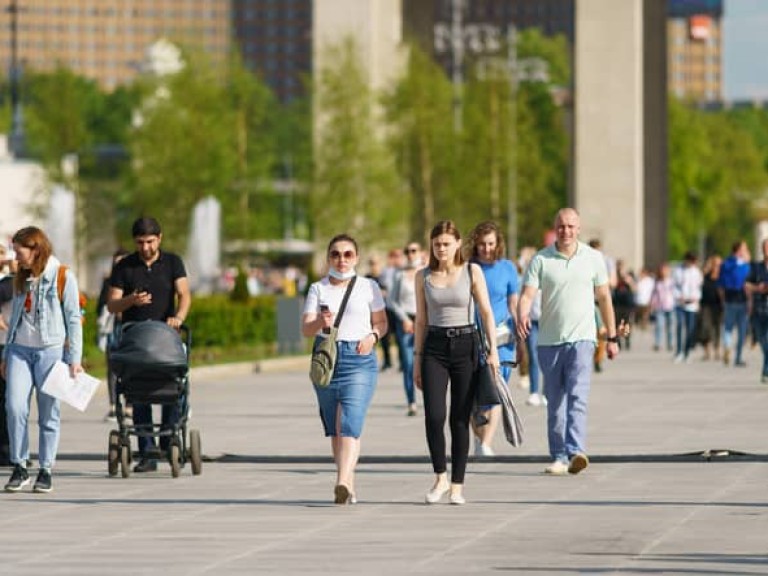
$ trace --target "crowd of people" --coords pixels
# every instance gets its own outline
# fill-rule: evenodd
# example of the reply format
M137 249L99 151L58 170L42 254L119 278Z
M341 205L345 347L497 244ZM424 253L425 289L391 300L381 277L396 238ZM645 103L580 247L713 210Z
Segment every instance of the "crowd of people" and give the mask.
M725 258L717 254L709 255L702 263L693 252L686 252L678 263L663 262L655 271L644 268L637 274L626 268L621 260L615 261L605 255L617 319L633 325L639 330L653 329L653 349L658 352L668 352L674 363L693 362L696 348L701 347L700 361L718 361L729 367L745 368L744 351L747 345L759 346L764 354L759 376L762 383L768 383L768 240L762 243L762 260L753 260L746 241L740 239L733 244L730 252ZM621 342L628 350L631 344L628 337Z
M388 252L385 267L375 255L368 259L368 275L357 284L360 251L354 239L342 234L330 240L326 254L328 273L309 288L302 319L303 334L314 339L314 350L320 349L332 326L337 328L338 362L328 385L314 384L325 434L329 438L337 470L333 502L346 505L358 501L354 472L360 453L360 438L380 370L394 369L398 363L392 351L396 346L409 418L418 415L417 390L422 392L426 441L435 477L424 498L427 504L436 504L446 496L453 506L466 503L463 490L472 434L475 438L475 455L493 456L492 439L498 426L500 406L479 402L480 367L485 362L507 386L513 375L512 367L528 355L526 380L531 384L530 406L546 406L551 463L543 471L550 475L578 474L589 465L586 444L587 403L597 342L603 340L609 359L619 354L619 338L629 339L628 323L616 323L607 263L600 251L580 241L580 217L573 208L560 209L554 220L555 242L541 250L525 250L526 265L504 258L504 237L496 222L482 222L473 229L466 242L452 220L440 221L431 229L427 251L415 240ZM447 419L452 440L447 450L444 428ZM382 363L379 367L375 344L381 344ZM395 335L395 345L385 342L387 334ZM446 454L451 456L450 474Z
M578 474L589 466L586 437L588 400L592 373L602 370L603 357L613 358L631 347L631 324L644 331L653 326L654 351L666 350L675 362L689 362L696 346L702 346L702 360L716 360L733 367L745 367L743 351L749 337L763 349L762 382L768 384L768 239L762 243L763 260L753 263L746 241L735 242L729 257L710 256L702 267L691 252L678 264L663 263L654 274L644 269L637 275L604 253L599 241L581 242L578 211L564 207L555 215L553 241L542 249L524 248L516 261L504 257L505 237L496 222L479 222L465 240L452 220L439 221L430 231L427 249L414 240L388 252L384 266L375 254L367 259L368 275L360 275L361 252L355 238L341 233L330 240L326 252L327 273L308 288L301 329L318 347L333 334L336 350L329 384L314 384L321 422L337 467L332 499L339 505L357 503L355 472L360 455L362 432L381 370L401 370L407 417L419 416L422 402L425 439L435 477L424 498L427 504L439 503L446 495L451 505L465 504L463 486L473 436L475 456L489 457L501 414L500 405L478 402L479 372L484 363L508 386L515 380L529 389L528 405L546 407L550 462L543 472L553 475ZM1 257L0 376L4 406L0 445L0 463L14 466L4 490L16 493L29 483L28 417L33 390L38 403L39 467L34 492L50 492L60 429L60 403L41 389L54 363L65 361L73 378L82 370L82 329L76 276L58 261L43 230L29 226L13 235L13 258ZM100 302L104 317L114 324L153 320L179 330L190 311L191 299L185 266L178 256L161 250L162 230L154 218L139 218L132 227L136 251L116 253ZM158 457L167 452L169 437L161 434L159 450L152 435L139 435L140 460L134 472L155 471ZM134 424L154 429L150 405L133 405ZM178 417L171 406L164 406L160 430L169 428ZM448 450L444 428L447 419L451 438ZM110 388L111 418L117 392ZM115 345L107 337L106 353Z

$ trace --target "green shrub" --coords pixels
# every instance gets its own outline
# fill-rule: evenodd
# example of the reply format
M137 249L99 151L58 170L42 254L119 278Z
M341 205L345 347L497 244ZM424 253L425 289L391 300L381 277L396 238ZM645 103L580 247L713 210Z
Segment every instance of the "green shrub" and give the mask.
M204 349L237 349L246 346L252 346L261 348L270 347L276 342L276 313L277 301L275 296L260 296L241 301L234 301L227 295L217 295L205 297L194 296L190 313L186 321L191 331L193 352L204 354ZM83 336L83 351L84 363L87 370L94 370L99 374L105 371L104 355L97 347L97 332L96 299L90 299L87 305Z
M193 347L226 346L273 343L276 339L276 298L272 296L260 296L241 301L234 301L225 295L193 298L191 310L186 322L192 331Z

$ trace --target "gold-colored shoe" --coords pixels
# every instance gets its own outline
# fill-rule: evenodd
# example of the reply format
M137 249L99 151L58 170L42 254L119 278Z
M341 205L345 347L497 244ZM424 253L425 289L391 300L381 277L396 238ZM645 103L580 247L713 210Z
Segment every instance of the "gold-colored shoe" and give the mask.
M572 456L568 468L568 473L573 474L577 474L588 467L589 463L588 457L585 454L579 453Z
M351 493L348 487L343 484L339 484L335 486L334 493L334 503L338 505L342 505L347 504L350 498Z

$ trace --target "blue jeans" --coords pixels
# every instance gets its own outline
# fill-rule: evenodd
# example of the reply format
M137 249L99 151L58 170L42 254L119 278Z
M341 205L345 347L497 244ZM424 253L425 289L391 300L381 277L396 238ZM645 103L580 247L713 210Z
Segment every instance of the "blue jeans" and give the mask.
M676 355L683 355L686 359L690 352L695 346L695 336L696 312L688 311L679 306L675 308L676 320Z
M529 359L529 373L530 385L529 390L532 395L539 391L539 375L540 369L537 351L538 343L539 321L532 321L528 337L526 340L526 347Z
M409 334L404 332L402 322L398 319L395 325L395 335L398 347L400 363L403 374L403 383L408 405L415 403L415 394L413 378L414 348L414 333Z
M747 317L747 307L746 303L740 302L724 302L724 324L722 342L725 350L730 350L732 346L732 331L734 327L737 329L737 339L735 353L735 362L739 364L742 360L742 354L743 346L746 335L748 318Z
M672 339L672 311L658 310L654 312L654 345L657 349L661 349L664 336L667 350L671 351L673 346Z
M375 391L378 372L376 350L366 355L359 355L356 350L358 341L338 341L337 346L337 356L335 370L330 384L324 388L314 386L319 406L320 414L326 436L336 436L360 438L366 414ZM337 418L340 412L341 419L337 432Z
M759 341L763 355L763 362L761 376L768 376L768 316L756 314L753 318L754 326L756 333L756 335Z
M39 462L41 468L53 468L60 438L60 404L57 399L44 393L40 389L54 364L62 359L63 347L33 348L12 344L7 348L6 377L6 409L10 446L10 459L13 464L24 464L29 458L29 445L28 422L32 390L35 389L38 411L39 441Z
M538 351L539 361L543 376L544 390L548 403L548 436L550 455L553 461L568 462L573 455L586 452L587 414L587 405L590 388L590 379L593 366L595 343L590 341L577 342L551 346L539 346Z

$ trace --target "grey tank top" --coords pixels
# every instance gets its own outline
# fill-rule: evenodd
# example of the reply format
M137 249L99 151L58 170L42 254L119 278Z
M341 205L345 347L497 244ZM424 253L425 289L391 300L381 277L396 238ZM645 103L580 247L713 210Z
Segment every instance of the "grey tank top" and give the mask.
M470 281L468 270L468 265L464 265L455 284L448 287L437 287L432 285L430 281L430 271L428 267L424 271L424 283L428 325L440 327L454 327L470 325L474 323L474 302L471 296Z

